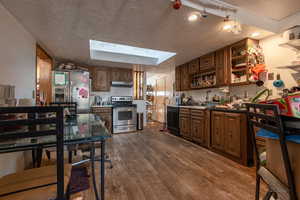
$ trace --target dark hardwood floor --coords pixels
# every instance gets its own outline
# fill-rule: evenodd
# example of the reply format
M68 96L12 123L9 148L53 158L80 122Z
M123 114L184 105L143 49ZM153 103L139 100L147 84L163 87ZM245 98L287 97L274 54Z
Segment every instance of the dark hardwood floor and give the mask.
M254 168L247 168L235 163L234 162L194 144L177 137L159 131L157 126L150 126L143 131L138 133L134 133L114 135L107 143L107 150L109 155L113 162L113 169L107 169L106 178L106 199L109 200L250 200L254 199L255 187L255 173ZM91 190L84 193L85 199L94 199L94 195Z

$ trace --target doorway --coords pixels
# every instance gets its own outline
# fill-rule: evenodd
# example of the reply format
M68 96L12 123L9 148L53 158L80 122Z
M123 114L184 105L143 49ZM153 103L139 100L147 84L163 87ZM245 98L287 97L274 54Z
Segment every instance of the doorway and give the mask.
M39 105L43 105L48 104L51 102L52 96L52 78L53 60L51 56L42 48L38 45L36 45L36 104Z

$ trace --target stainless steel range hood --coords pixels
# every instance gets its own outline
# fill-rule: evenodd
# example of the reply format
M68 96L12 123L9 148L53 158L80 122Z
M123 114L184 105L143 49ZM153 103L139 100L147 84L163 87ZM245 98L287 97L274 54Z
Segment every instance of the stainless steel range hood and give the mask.
M126 87L130 88L133 87L133 82L129 82L119 81L112 81L112 85L110 86L115 87Z

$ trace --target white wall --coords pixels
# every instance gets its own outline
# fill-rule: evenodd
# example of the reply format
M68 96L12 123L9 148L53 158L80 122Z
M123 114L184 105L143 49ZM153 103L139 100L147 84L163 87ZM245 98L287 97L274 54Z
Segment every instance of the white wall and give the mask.
M284 42L280 34L277 35L273 36L260 41L260 45L261 45L264 51L266 63L269 72L274 72L275 75L280 73L281 78L284 82L286 88L290 88L297 85L297 79L300 80L300 73L299 73L294 70L284 67L291 65L293 60L294 62L297 58L297 53L294 51L285 47L278 46ZM272 84L273 81L269 81L266 83L266 87L273 89L274 97L279 97L278 92L279 94L280 90L273 87ZM300 52L298 52L298 56L300 56Z
M32 98L32 93L35 87L35 46L36 42L33 38L0 3L0 31L1 35L0 40L0 84L16 85L16 98Z
M35 87L35 40L16 20L0 3L0 35L1 33L0 42L0 84L15 85L16 98L32 98L32 92ZM17 170L23 169L24 165L23 153L12 153L8 154L0 154L0 177L6 174L14 172Z

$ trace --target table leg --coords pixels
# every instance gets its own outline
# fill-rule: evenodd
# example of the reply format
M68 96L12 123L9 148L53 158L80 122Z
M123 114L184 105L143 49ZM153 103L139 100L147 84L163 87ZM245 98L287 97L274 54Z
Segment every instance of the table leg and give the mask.
M100 166L101 174L100 172L101 178L100 176L101 183L100 181L101 187L101 200L104 200L105 198L105 140L102 140L101 143L101 162Z
M96 182L95 169L95 147L94 143L91 143L91 150L90 152L91 156L90 154L91 159L92 175L93 186L94 188L95 196L96 200L99 200L99 198L97 186Z

